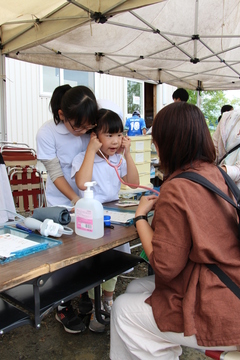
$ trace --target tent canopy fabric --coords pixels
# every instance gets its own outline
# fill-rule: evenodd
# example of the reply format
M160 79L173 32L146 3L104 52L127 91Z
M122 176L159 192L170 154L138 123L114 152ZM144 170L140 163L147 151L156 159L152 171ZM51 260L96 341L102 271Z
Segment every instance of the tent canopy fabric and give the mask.
M164 83L188 89L209 90L217 90L240 89L240 0L170 0L154 1L132 0L126 1L122 0L69 0L65 1L55 0L23 0L0 0L0 22L1 52L7 56L21 60L44 65L77 70L96 72L138 79L159 84Z

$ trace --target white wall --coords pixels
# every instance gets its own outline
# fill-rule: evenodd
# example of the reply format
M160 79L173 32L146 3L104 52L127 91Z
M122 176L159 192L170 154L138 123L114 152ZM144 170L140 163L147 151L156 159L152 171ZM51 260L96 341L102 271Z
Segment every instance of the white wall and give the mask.
M96 73L95 76L95 95L97 99L105 99L110 100L115 103L122 109L123 113L123 118L125 118L126 108L126 102L125 85L124 87L125 82L125 78Z
M31 147L36 148L35 138L37 131L44 121L51 118L51 114L48 107L49 105L50 97L40 97L39 66L37 65L6 58L6 87L7 109L7 140L10 141L22 142L26 143Z
M6 59L6 88L7 110L7 140L10 141L27 143L31 147L36 149L36 134L38 130L45 121L53 117L49 109L50 96L40 96L40 67L41 66L7 58ZM95 94L97 99L107 99L116 103L123 111L123 118L126 119L127 111L127 87L125 78L95 73ZM172 102L172 92L176 89L165 84L157 86L157 111L167 104Z

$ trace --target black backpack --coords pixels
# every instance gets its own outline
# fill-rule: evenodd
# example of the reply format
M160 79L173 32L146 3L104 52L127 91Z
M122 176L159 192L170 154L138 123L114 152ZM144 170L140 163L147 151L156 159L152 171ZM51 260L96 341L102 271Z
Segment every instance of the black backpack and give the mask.
M190 180L199 184L205 187L220 196L227 201L236 208L239 220L238 229L238 238L240 242L240 191L232 179L228 176L226 172L219 167L218 168L224 178L226 183L231 191L233 195L236 200L236 203L228 196L213 184L204 177L198 174L198 173L186 171L174 177L175 178L184 178ZM216 264L206 264L207 267L218 276L218 278L237 296L240 300L240 289Z

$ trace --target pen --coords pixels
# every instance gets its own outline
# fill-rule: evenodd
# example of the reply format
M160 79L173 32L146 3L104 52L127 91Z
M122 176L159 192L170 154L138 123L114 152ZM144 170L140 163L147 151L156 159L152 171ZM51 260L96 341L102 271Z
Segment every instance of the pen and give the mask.
M30 229L23 226L19 224L16 224L16 226L17 228L22 230L28 233L32 233L33 231Z
M109 228L114 229L114 226L112 225L105 225L104 223L104 228Z

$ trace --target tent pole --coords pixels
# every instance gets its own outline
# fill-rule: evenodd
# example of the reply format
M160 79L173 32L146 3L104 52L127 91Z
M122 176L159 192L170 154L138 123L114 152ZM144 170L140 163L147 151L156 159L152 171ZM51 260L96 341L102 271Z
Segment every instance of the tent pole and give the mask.
M197 105L200 109L201 107L201 97L202 85L201 81L198 81L198 86L196 90L197 90Z
M6 84L5 65L5 55L1 55L0 53L0 141L4 141L6 136L7 127L6 126Z
M194 35L198 35L198 24L199 8L199 4L198 0L196 0L195 7L195 14L194 31ZM197 46L198 40L196 40L198 39L194 40L194 59L198 58L197 57Z

